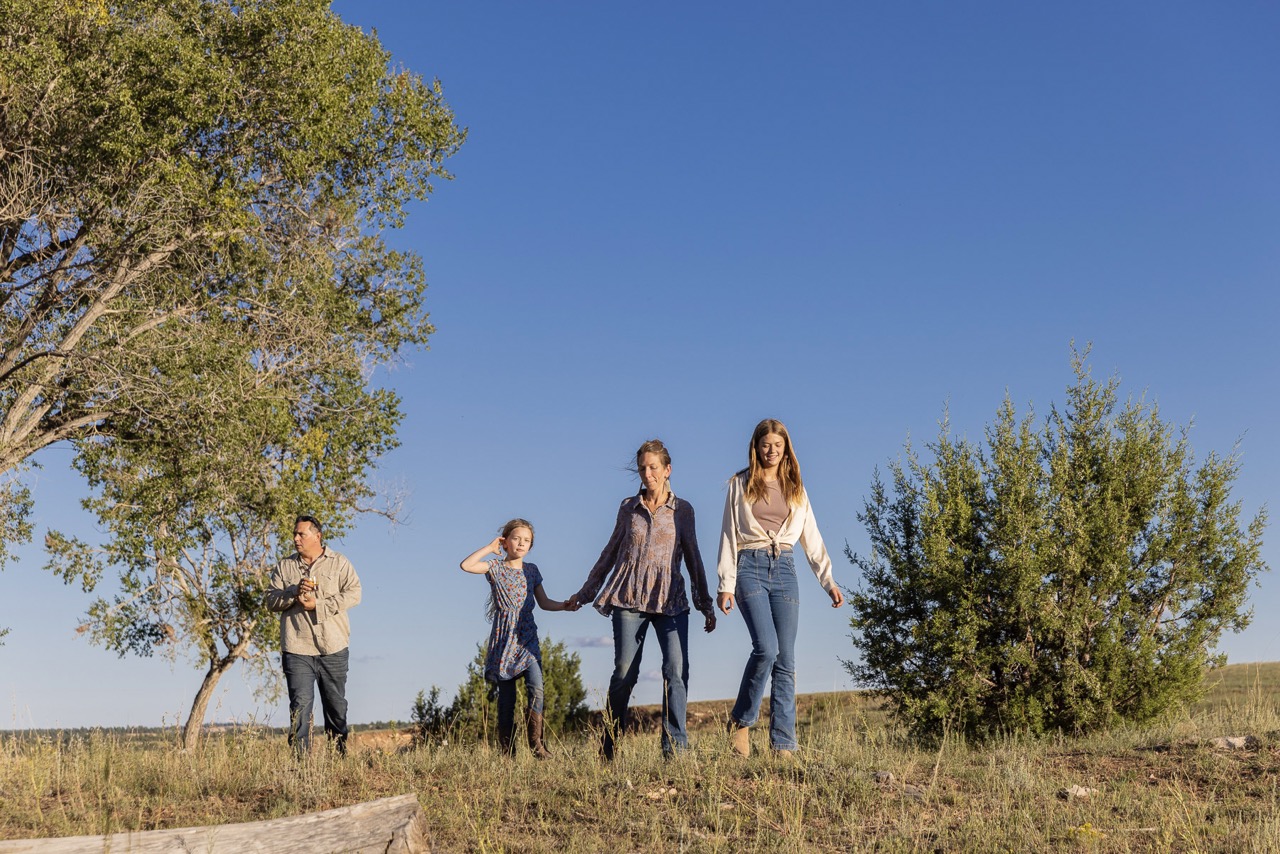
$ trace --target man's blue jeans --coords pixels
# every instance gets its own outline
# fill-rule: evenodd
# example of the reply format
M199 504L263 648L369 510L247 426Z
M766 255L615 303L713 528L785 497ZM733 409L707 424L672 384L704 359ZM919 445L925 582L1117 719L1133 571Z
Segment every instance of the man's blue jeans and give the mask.
M623 733L628 719L629 699L638 680L644 643L648 628L652 625L658 639L662 655L663 692L662 709L662 750L665 755L688 748L686 717L688 675L688 612L670 616L615 608L612 613L615 656L615 668L610 680L606 710L606 728L603 747L606 758L613 758L614 732Z
M742 726L750 726L757 722L767 680L771 681L770 742L774 749L796 750L795 644L798 627L799 599L798 584L791 549L783 547L775 557L770 549L742 550L737 557L736 604L742 613L752 640L752 650L743 675L737 700L731 714L733 721Z
M314 697L314 687L318 681L324 721L324 730L334 742L339 752L345 754L348 730L345 692L349 660L349 648L326 655L304 655L282 652L282 662L289 699L290 721L289 742L298 753L306 755L310 748L312 729L311 722Z

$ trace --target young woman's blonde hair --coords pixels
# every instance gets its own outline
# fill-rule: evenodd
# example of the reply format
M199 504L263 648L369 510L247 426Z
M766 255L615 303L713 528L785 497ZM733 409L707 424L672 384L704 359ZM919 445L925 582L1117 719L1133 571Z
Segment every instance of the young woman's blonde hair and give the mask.
M530 547L532 547L534 536L534 529L532 524L525 519L515 518L504 524L500 530L500 535L504 540L511 535L514 530L521 527L527 528L530 532ZM492 621L497 611L496 595L491 582L490 596L487 601L485 613L488 620Z
M757 424L752 434L748 451L749 461L748 467L738 472L737 476L743 477L745 485L744 491L748 502L759 501L765 497L767 490L757 448L759 441L768 434L776 434L784 440L783 455L778 467L778 478L783 496L790 506L800 505L803 487L799 465L787 429L783 423L774 419L764 419Z

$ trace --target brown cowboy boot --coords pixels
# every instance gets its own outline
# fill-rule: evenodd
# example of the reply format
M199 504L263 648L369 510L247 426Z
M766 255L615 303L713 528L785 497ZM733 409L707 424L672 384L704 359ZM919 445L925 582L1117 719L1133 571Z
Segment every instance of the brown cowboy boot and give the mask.
M530 711L527 716L527 735L529 747L533 756L538 759L550 758L551 754L545 746L543 741L544 719L542 713Z

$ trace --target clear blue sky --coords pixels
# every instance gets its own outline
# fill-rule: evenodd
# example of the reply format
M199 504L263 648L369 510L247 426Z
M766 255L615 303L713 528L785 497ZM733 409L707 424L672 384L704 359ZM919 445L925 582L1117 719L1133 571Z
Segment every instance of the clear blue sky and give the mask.
M696 507L704 559L713 566L726 477L744 463L750 428L763 416L789 424L817 516L845 585L858 582L840 547L866 548L857 516L875 468L898 456L906 439L929 440L946 405L956 431L977 439L1005 395L1044 414L1070 381L1069 342L1092 342L1094 375L1121 374L1125 392L1157 399L1167 420L1195 424L1191 441L1200 456L1241 443L1243 470L1235 492L1249 516L1273 499L1280 479L1277 318L1280 263L1280 7L1270 3L532 3L343 1L334 6L347 22L377 31L397 63L440 81L470 139L450 165L455 174L392 240L424 256L435 336L383 379L404 396L403 446L384 460L382 482L408 491L409 522L394 531L372 518L339 543L361 572L366 599L352 614L351 719L406 719L415 693L436 683L450 697L485 630L485 584L456 565L516 514L536 522L535 560L554 598L576 591L609 535L618 502L638 485L624 467L642 440L661 436L674 453L673 488ZM120 659L73 634L88 597L44 574L39 540L50 526L91 535L67 449L49 450L35 475L37 539L0 577L0 624L13 628L0 651L1 726L161 725L184 717L201 674L183 661ZM832 611L813 577L803 576L798 687L805 692L849 687L838 658L853 656L846 611ZM692 698L731 698L750 645L737 614L692 641ZM542 633L577 648L595 706L612 667L608 620L587 608L575 614L538 613ZM1280 619L1280 578L1264 577L1254 596L1254 626L1221 644L1233 661L1274 660ZM211 708L211 719L285 721L284 703L260 704L234 670ZM637 702L658 700L657 649L649 650ZM1273 531L1265 557L1280 564Z

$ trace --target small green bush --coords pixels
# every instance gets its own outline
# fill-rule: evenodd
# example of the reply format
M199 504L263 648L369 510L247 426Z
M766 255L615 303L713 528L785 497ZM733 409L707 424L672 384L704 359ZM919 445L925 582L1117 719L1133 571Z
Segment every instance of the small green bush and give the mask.
M481 643L467 669L467 678L459 687L451 704L447 708L440 702L438 686L432 686L429 692L419 692L412 708L411 717L420 739L426 742L444 740L450 737L466 741L485 741L494 738L497 712L497 688L483 678L486 644ZM579 730L586 725L589 710L585 703L586 693L581 680L579 654L568 652L564 643L547 640L541 643L544 684L544 722L548 733L560 735ZM517 718L521 715L527 704L523 678L517 681Z
M862 588L850 591L855 645L863 657L844 664L859 683L885 693L899 717L917 734L936 737L949 731L980 737L1009 732L1078 734L1126 722L1147 723L1176 703L1194 701L1203 694L1202 678L1221 633L1248 625L1247 589L1267 567L1261 556L1265 509L1245 526L1229 490L1238 473L1238 458L1211 455L1196 469L1186 433L1161 421L1157 408L1142 401L1117 402L1118 379L1094 382L1080 353L1072 353L1075 376L1065 411L1054 409L1039 430L1028 415L1020 420L1007 399L983 446L952 437L945 421L927 464L907 445L906 460L892 463L892 495L877 472L861 518L872 540L869 555L846 553L862 574Z

